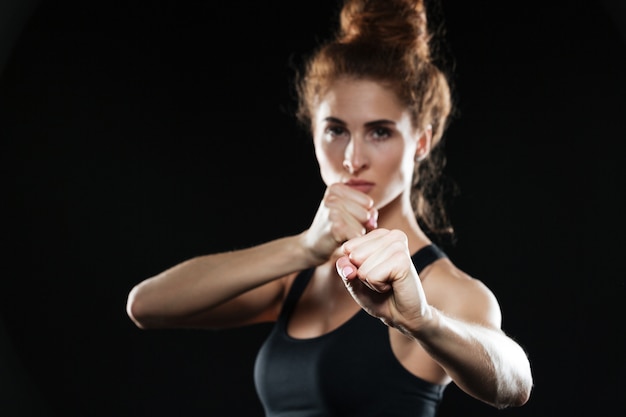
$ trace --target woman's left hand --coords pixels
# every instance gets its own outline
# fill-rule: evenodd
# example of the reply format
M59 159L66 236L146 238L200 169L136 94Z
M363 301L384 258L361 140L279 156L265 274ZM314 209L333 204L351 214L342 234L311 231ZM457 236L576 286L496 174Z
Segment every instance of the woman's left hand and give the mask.
M336 261L336 267L348 290L357 303L369 314L380 319L386 324L405 332L416 332L430 317L430 307L427 302L420 280L409 253L407 236L399 230L376 229L363 236L349 240L343 244L344 255Z

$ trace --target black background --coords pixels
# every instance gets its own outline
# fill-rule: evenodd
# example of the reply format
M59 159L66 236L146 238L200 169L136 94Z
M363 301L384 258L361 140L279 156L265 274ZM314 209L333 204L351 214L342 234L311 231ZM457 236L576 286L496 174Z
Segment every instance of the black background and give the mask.
M323 192L309 138L294 122L290 65L331 33L337 3L330 0L312 2L110 1L4 1L0 14L0 124L2 184L2 272L0 295L0 415L15 416L261 416L252 381L253 358L268 326L217 332L186 330L142 331L134 327L124 312L127 293L135 283L193 255L244 247L307 228ZM498 412L449 386L439 416L482 416L621 415L623 407L624 342L623 201L625 184L623 146L626 135L626 38L623 1L598 1L506 2L444 2L432 20L446 25L445 42L442 46L459 111L447 132L448 172L462 190L450 209L459 236L456 245L445 247L455 264L485 282L501 301L505 329L529 352L536 384L528 405ZM375 389L377 381L369 381L364 389Z

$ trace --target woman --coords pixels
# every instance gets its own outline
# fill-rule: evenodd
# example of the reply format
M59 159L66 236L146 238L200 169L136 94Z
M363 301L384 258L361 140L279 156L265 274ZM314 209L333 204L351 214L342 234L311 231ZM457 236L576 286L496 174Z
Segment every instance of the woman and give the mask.
M195 327L216 329L271 321L277 322L258 354L255 370L256 386L267 416L434 416L446 385L452 381L471 396L499 408L524 405L529 397L533 381L528 360L522 348L502 331L499 303L487 286L458 269L428 237L450 229L436 199L439 146L451 108L450 93L445 76L431 61L424 1L398 0L346 0L341 12L341 26L336 38L320 47L311 58L298 82L300 120L310 127L320 172L327 189L310 227L298 235L289 236L246 249L192 258L136 285L129 294L127 312L139 328Z

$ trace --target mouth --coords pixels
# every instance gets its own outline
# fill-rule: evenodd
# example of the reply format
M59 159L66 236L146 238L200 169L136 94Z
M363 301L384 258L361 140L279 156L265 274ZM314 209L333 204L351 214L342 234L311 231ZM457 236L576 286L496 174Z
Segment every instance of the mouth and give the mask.
M345 185L362 192L367 194L371 191L375 184L371 182L362 180L353 179L346 182L345 181Z

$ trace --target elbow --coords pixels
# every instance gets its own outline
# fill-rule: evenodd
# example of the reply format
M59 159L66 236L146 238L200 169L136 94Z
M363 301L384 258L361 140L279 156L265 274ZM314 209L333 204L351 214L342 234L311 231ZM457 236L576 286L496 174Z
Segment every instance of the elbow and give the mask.
M515 389L510 390L508 394L495 403L496 408L503 409L507 408L520 407L524 405L529 401L532 389L532 378L524 378L516 384Z
M516 396L514 398L512 404L513 407L520 407L524 405L529 401L532 389L532 379L530 379L521 384Z
M128 316L131 320L138 328L143 329L148 329L155 326L151 326L149 316L150 316L145 307L145 303L142 303L142 299L139 286L133 287L128 296L126 304L126 312Z
M530 397L530 390L520 390L520 391L512 395L505 400L496 405L497 408L501 409L519 407L523 406L527 403Z
M508 376L502 378L498 391L500 401L497 401L496 407L501 408L505 408L520 407L524 405L529 401L533 387L533 377L530 363L525 353L521 349L517 360L511 361L514 365L509 368L508 372L504 373Z
M512 406L517 407L523 406L525 404L529 401L533 387L533 378L530 364L527 359L525 362L524 370L519 376L516 393Z

